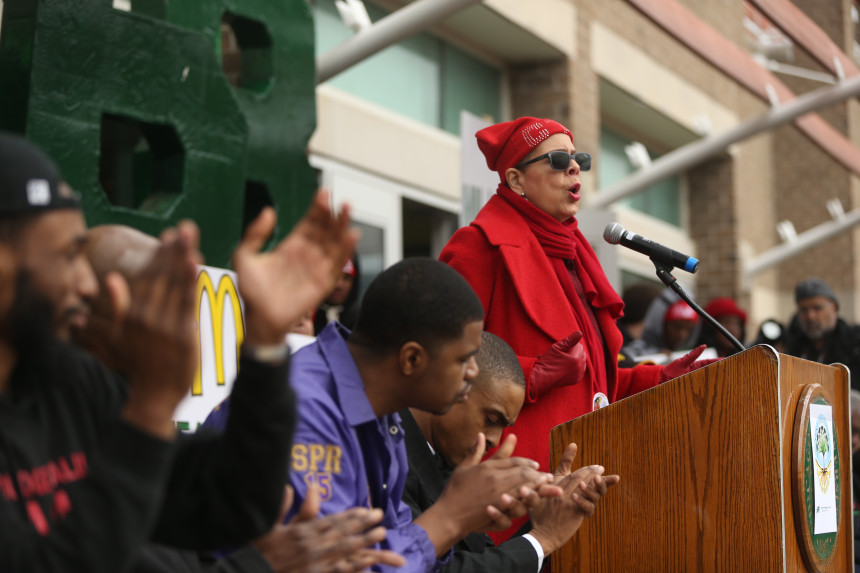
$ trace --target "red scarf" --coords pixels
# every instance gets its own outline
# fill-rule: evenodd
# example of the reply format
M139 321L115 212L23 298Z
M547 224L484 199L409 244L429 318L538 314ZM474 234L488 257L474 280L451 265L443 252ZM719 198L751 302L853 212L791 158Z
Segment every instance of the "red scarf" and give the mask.
M606 308L612 317L617 320L621 316L623 302L610 284L592 248L578 228L578 221L573 217L562 223L515 193L505 184L500 184L497 189L497 193L521 214L552 263L559 280L574 309L578 308L579 298L576 293L567 269L564 265L564 259L571 260L582 285L587 301L593 309ZM576 316L579 320L586 317Z

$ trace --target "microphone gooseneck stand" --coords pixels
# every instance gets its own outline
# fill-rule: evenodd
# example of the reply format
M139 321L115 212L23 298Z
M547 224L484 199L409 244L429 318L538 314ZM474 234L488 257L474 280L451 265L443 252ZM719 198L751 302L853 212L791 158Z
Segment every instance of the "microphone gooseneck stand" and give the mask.
M671 273L674 268L674 266L665 262L667 260L671 261L671 252L667 248L657 245L656 247L668 250L668 260L667 253L655 253L649 258L655 265L657 277L668 287L678 294L682 300L683 300L710 324L727 338L738 351L742 351L746 350L743 344L736 339L728 330L699 306L682 287Z

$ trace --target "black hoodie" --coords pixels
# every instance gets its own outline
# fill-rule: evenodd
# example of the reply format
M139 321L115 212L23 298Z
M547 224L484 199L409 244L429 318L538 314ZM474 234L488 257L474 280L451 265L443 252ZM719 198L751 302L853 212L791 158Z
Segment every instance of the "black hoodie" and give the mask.
M243 358L233 394L233 409L225 435L180 436L173 444L158 440L125 423L119 416L129 388L123 379L105 369L91 356L69 345L55 342L47 347L38 362L30 361L14 369L7 392L0 394L0 571L17 572L78 571L90 573L126 571L147 539L189 549L204 549L243 544L268 530L276 518L287 474L287 457L294 420L294 397L287 383L287 365L272 367Z

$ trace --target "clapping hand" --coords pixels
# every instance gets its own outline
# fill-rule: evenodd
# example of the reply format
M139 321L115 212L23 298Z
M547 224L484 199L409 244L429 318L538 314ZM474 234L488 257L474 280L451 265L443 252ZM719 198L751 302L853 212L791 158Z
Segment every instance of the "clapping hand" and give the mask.
M316 307L332 289L346 260L351 256L359 236L358 231L350 228L349 208L345 205L337 215L330 209L328 193L320 190L315 196L308 211L288 235L269 252L260 252L275 228L276 216L274 209L266 208L248 228L241 243L234 253L233 265L238 277L238 287L245 303L246 315L246 341L252 344L269 345L282 343L290 327L307 311Z
M593 515L598 502L607 492L609 487L618 483L621 478L617 475L604 476L604 467L597 465L584 466L572 473L570 469L577 452L577 444L569 444L554 474L555 484L563 489L563 495L557 498L543 500L531 513L531 519L534 526L531 534L538 540L546 554L550 554L569 540L581 526L585 519Z
M386 529L378 525L384 516L380 509L356 508L319 518L320 496L318 486L310 485L306 497L298 513L287 524L281 523L292 504L293 498L292 488L287 487L281 517L276 525L268 534L254 541L253 545L267 561L275 573L342 573L362 571L377 563L397 567L406 565L402 555L386 550L369 549L374 545L383 541L386 536Z
M175 229L168 229L162 234L160 246L145 268L129 285L119 272L108 273L105 280L114 319L111 338L117 342L112 346L117 354L115 362L117 370L128 378L131 390L122 414L125 420L143 430L165 439L172 437L175 432L172 418L175 408L189 390L197 365L196 299L195 292L197 265L201 259L198 249L199 233L195 224L185 220Z

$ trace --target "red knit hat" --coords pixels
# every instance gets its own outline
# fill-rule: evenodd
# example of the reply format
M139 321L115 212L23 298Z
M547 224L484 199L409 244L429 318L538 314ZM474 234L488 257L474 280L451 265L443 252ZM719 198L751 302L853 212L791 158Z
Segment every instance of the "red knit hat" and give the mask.
M663 321L677 321L681 320L693 322L698 322L698 316L694 309L690 307L687 303L682 300L679 300L672 304L667 310Z
M719 319L719 317L728 315L735 316L741 319L742 322L745 326L747 319L747 315L742 309L738 307L734 300L728 297L718 297L709 302L709 304L705 307L705 311L716 319Z
M572 133L562 125L550 119L542 119L531 117L522 117L512 121L496 124L483 129L476 133L479 148L485 156L489 168L499 174L501 181L505 182L505 172L508 168L515 167L527 155L542 142L554 134L562 133L567 134L573 142Z

